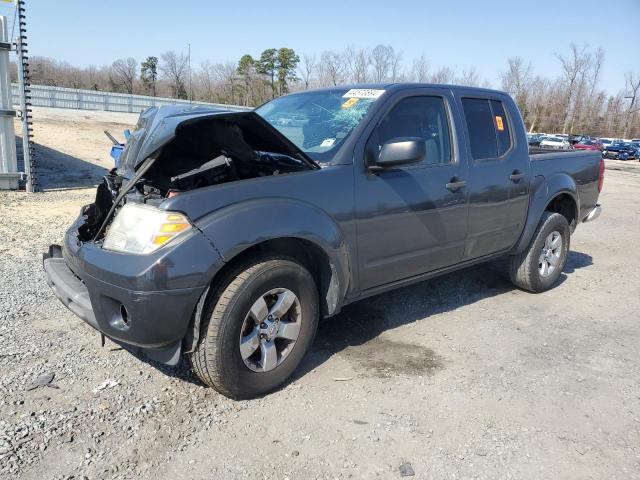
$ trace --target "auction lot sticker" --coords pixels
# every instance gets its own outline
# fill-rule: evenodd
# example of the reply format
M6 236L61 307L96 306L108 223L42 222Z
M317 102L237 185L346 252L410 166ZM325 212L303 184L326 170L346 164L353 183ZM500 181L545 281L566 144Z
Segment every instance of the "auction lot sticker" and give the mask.
M380 89L351 89L343 95L343 98L349 98L370 99L376 99L380 97L385 91Z

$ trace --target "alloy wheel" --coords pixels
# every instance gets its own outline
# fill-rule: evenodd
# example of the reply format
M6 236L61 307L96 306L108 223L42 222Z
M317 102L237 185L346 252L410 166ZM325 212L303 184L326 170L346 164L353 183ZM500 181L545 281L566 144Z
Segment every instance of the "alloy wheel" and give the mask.
M264 293L254 302L245 318L240 336L239 346L242 359L248 368L256 372L267 372L273 370L284 361L293 348L299 336L302 318L299 299L292 291L285 288L277 288Z
M547 277L553 274L558 267L561 259L563 243L561 234L557 231L552 231L546 238L539 257L538 268L539 266L539 272L542 277Z

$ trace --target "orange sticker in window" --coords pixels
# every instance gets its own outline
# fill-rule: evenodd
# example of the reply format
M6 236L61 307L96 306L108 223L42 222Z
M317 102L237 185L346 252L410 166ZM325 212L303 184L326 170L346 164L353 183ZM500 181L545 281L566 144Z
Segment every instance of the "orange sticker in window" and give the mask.
M352 97L345 101L341 106L341 108L346 109L353 107L359 100L359 98Z
M498 131L504 131L504 126L503 119L501 116L497 115L495 117L496 124Z

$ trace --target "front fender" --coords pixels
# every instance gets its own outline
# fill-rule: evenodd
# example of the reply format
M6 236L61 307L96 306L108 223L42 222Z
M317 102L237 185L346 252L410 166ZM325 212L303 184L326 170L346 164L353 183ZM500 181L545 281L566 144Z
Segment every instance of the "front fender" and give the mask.
M213 212L196 221L196 226L208 237L224 261L228 262L246 249L265 241L282 238L293 238L306 240L314 244L328 255L332 274L332 286L336 291L334 309L343 299L349 284L351 262L349 257L348 248L342 231L328 214L316 206L297 200L270 197L250 200L233 204Z
M560 194L567 194L572 198L576 209L579 209L579 201L577 187L572 177L566 173L557 173L547 178L541 175L537 175L533 181L532 190L526 223L520 238L510 253L515 254L521 253L528 247L545 210L551 201ZM576 211L576 218L579 218L579 211Z

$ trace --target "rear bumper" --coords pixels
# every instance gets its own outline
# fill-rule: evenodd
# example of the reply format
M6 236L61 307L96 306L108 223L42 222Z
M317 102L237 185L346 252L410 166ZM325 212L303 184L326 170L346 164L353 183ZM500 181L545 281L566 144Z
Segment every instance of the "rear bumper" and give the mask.
M602 209L600 204L596 204L596 205L587 215L582 221L584 222L588 222L592 221L596 219L600 216Z
M166 363L174 364L178 361L182 343L199 299L222 262L210 243L202 234L197 233L180 244L153 255L125 255L105 250L91 243L73 247L76 237L70 228L60 257L60 247L53 247L43 261L47 281L55 296L76 315L92 327L129 350L140 350L153 359ZM59 252L53 257L50 252Z

